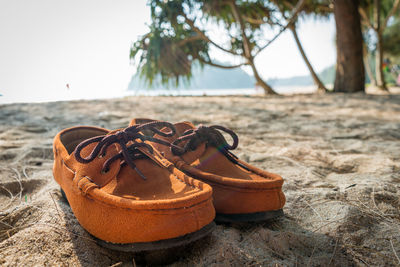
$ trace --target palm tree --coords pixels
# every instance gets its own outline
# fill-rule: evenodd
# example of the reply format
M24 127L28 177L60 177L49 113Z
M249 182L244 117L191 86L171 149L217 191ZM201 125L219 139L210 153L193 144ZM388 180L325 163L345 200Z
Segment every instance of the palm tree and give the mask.
M278 12L271 2L261 0L251 1L241 1L229 0L225 1L199 0L178 0L168 1L150 0L152 22L150 28L150 32L134 43L131 52L131 58L138 61L139 74L151 84L157 76L161 76L161 83L168 84L172 79L177 82L187 81L191 78L192 70L192 62L197 61L201 66L205 64L222 68L237 68L245 65L250 66L258 85L262 87L267 95L276 93L261 77L255 63L255 59L259 53L265 49L284 31L291 25L301 10L305 0L300 0L288 16L287 25L281 25L277 16ZM209 54L211 47L215 48L240 60L239 64L223 65L211 58ZM219 44L208 35L206 29L207 24L213 22L223 26L225 30L222 39L227 40L224 44ZM280 26L278 33L271 40L265 40L264 30L265 26L270 27Z
M334 0L334 12L336 24L337 36L336 40L337 46L337 58L336 75L334 87L334 92L351 92L364 91L365 87L365 74L363 60L363 40L361 31L360 18L358 11L359 4L359 0Z
M300 53L309 71L314 83L317 87L319 92L326 92L327 90L325 86L316 73L313 68L311 63L306 55L300 40L297 33L296 26L296 21L292 21L294 22L290 24L289 28L293 36ZM329 1L318 1L312 0L314 1L307 1L304 5L302 9L301 14L305 15L309 15L311 14L316 15L320 17L325 17L330 14L333 10L329 6ZM292 0L278 1L275 0L274 2L280 10L282 17L288 20L287 16L287 12L289 12L294 9L294 4Z

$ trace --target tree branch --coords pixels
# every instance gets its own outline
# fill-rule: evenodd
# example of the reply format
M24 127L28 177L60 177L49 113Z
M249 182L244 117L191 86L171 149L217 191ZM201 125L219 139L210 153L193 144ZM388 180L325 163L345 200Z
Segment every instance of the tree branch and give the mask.
M241 55L231 50L226 49L216 43L209 38L204 32L194 25L194 21L190 19L185 15L187 14L180 14L185 18L185 22L198 34L202 37L202 39L210 43L221 50L228 53L232 54L236 56L240 56Z
M288 8L293 9L294 9L294 8L293 4L288 1L283 1L283 2Z
M201 58L197 58L199 61L205 64L216 67L226 69L231 69L240 67L247 64L243 63L235 65L228 66L224 65L219 65L221 64L210 62L212 61L207 61Z
M239 13L235 0L233 0L229 2L229 3L232 9L236 22L238 23L241 30L241 32L243 40L244 56L248 59L252 58L251 57L251 54L250 45L249 41L245 32L245 26L243 20L243 19Z
M245 16L243 16L243 18L245 21L250 23L253 24L261 25L267 23L261 19L255 19Z
M182 46L187 43L190 42L198 40L203 40L202 36L198 35L194 35L196 36L192 36L182 40L177 43L177 46Z
M332 9L331 5L327 5L319 4L316 6L322 11L328 12L329 13L333 13L333 7Z
M387 26L387 24L390 18L391 17L393 16L399 7L400 5L400 0L396 0L395 3L394 3L392 8L385 19L384 22L381 26L381 27L382 33L383 31Z
M333 8L329 6L331 5L321 4L315 4L315 7L322 11L329 13L333 13ZM293 10L295 8L293 4L288 1L284 0L286 1L283 1L284 5L286 5L288 8Z
M359 13L361 16L363 21L363 25L364 24L370 28L374 30L376 30L376 29L371 23L364 8L360 7L359 8Z
M304 3L305 5L305 0L300 0L296 5L296 6L292 15L288 21L287 22L286 26L285 26L270 40L263 46L258 50L254 56L254 57L258 55L261 51L267 47L274 41L289 27L294 23L298 16L298 15L303 7Z

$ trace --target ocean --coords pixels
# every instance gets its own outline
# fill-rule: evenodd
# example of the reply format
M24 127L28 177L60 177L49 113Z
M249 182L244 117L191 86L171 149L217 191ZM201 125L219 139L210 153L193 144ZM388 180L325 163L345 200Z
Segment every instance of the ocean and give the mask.
M0 97L0 104L21 103L36 103L45 102L64 101L86 99L84 100L96 99L119 98L129 96L212 96L235 95L256 95L263 94L263 90L252 88L242 88L238 89L194 89L183 90L172 89L168 90L162 89L120 90L108 90L104 91L88 90L53 90L42 93L32 91L20 92L16 92L12 94L3 93ZM281 87L273 87L277 92L281 94L312 93L316 91L316 86L283 86Z

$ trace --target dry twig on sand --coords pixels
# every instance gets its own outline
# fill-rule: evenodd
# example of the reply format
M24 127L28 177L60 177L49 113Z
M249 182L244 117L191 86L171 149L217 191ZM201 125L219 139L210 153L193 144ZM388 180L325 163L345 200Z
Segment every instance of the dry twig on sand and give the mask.
M397 254L392 241L392 238L390 238L390 244L393 251L394 255L396 258L399 264L400 264L400 259Z

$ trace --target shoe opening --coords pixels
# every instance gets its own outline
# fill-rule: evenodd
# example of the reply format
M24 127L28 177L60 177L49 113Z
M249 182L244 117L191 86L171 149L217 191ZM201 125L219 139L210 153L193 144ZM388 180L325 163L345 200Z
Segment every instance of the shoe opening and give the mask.
M60 137L61 142L64 146L69 154L71 154L75 149L78 144L87 139L101 135L104 135L108 133L108 131L101 129L92 128L86 127L77 127L63 133Z

